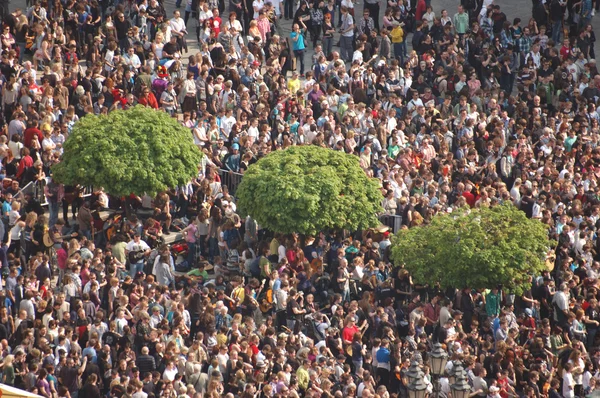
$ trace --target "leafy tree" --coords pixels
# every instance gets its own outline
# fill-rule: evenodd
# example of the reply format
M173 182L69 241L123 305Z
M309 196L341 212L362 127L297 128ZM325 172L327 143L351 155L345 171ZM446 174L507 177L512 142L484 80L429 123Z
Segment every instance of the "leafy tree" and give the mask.
M236 192L238 199L238 207L243 214L249 214L262 226L276 232L289 233L295 232L309 234L329 229L345 229L353 231L373 226L378 224L377 213L382 211L381 202L383 198L376 180L368 177L360 167L358 158L344 153L315 146L297 146L281 151L273 152L248 168Z
M524 213L511 204L504 204L490 208L472 209L460 209L454 212L435 216L430 224L400 231L392 240L391 256L396 266L403 264L415 282L423 284L439 282L442 288L489 288L501 284L518 294L527 289L527 276L539 275L545 268L545 258L553 243L549 240L547 226L536 220L527 218Z
M146 193L151 195L189 182L197 173L202 154L194 144L190 132L166 113L140 106L125 111L119 110L113 111L106 115L87 115L76 123L71 134L65 142L62 161L52 168L53 177L58 181L70 185L79 184L101 186L109 193L118 196L126 196L132 193L139 195Z

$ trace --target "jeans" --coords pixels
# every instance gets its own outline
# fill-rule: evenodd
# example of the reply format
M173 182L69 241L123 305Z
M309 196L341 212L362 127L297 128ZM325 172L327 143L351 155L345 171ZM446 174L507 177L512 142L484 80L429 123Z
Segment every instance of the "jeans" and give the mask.
M18 62L21 63L22 63L24 55L25 55L26 47L26 43L24 42L18 42L16 43L19 49L19 57Z
M343 34L340 38L340 55L343 61L350 62L352 59L353 53L353 49L354 35L350 36L351 37L343 36Z
M593 347L594 341L598 331L598 328L588 328L587 331L588 332L587 339L587 347Z
M361 369L363 365L363 361L362 359L360 360L353 360L352 362L354 366L354 370L353 372L355 375L358 371L358 369Z
M344 289L341 294L342 296L342 302L350 302L350 290L348 289Z
M296 59L297 66L297 68L299 63L300 69L300 74L303 75L304 75L305 66L304 61L304 56L305 50L294 50L294 54Z
M137 262L139 263L131 264L130 265L130 276L133 278L131 279L135 279L135 275L139 272L143 272L144 264L143 262Z
M58 219L59 209L60 207L58 202L54 201L49 201L48 203L49 215L49 227L53 227L56 223Z
M327 57L332 53L333 41L333 37L323 37L322 41L322 45L323 51L326 57Z
M196 243L194 242L187 242L188 250L187 260L189 268L193 268L195 264L194 263L195 256L196 250Z
M400 66L404 64L404 60L407 55L406 52L406 44L404 40L403 42L399 43L393 43L394 57L400 62Z
M209 238L209 260L211 261L213 260L215 256L219 255L219 251L218 242L217 238Z
M555 43L560 43L560 39L562 28L562 22L563 21L559 20L557 21L553 21L552 24L552 38Z

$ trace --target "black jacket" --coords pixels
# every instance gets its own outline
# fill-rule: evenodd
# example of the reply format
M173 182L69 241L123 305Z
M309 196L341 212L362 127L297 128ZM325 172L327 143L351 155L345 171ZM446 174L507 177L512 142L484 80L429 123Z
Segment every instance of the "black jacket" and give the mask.
M149 355L140 355L136 360L136 364L139 369L141 375L145 373L146 372L151 372L156 370L156 363L154 357L153 357Z

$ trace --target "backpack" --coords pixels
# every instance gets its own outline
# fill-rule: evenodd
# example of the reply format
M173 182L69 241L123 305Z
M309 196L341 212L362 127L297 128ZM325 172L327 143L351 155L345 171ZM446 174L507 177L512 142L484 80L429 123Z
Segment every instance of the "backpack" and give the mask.
M251 263L249 268L251 273L253 277L258 278L259 278L261 274L260 265L260 261L263 256L257 256Z
M98 97L102 90L102 87L99 82L95 79L90 79L90 81L92 88L91 93L92 91L92 95L94 98Z
M444 77L436 77L433 82L432 93L436 96L440 96L439 85L444 79L445 81Z

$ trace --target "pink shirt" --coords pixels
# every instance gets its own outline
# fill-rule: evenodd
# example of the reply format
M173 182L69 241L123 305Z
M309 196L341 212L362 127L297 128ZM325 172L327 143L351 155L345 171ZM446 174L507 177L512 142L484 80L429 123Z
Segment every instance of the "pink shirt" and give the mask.
M195 235L197 230L197 228L195 224L190 224L189 228L187 231L186 238L186 242L193 243L195 243L196 239Z
M267 33L270 33L270 23L268 19L269 18L259 18L257 21L257 25L258 29L260 32L262 41L265 42L266 40Z

